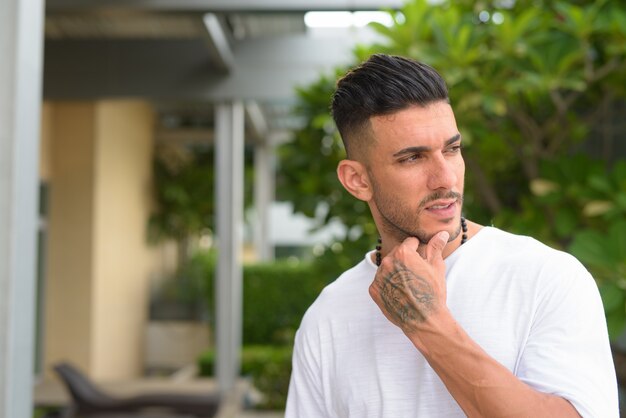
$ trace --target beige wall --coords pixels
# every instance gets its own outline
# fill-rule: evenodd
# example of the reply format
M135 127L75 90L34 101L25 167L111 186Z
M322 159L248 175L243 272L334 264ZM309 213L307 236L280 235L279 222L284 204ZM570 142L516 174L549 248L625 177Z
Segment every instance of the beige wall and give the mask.
M139 102L104 102L98 105L96 129L97 144L96 149L97 160L95 170L95 236L94 295L94 317L92 321L94 335L92 371L94 375L104 378L136 375L142 371L144 326L147 317L148 285L151 254L146 242L146 228L150 210L151 165L153 128L152 113L148 106ZM124 351L115 356L110 355L117 350Z
M90 364L92 284L91 280L93 260L93 230L90 226L93 222L93 170L94 158L93 123L94 110L91 104L59 104L48 110L47 130L50 134L50 210L48 228L48 252L45 306L45 364L62 359L70 359L81 367L88 368Z
M46 279L44 360L46 369L63 358L73 361L95 378L115 379L136 376L142 369L142 339L147 310L147 295L149 272L154 261L153 252L146 242L146 227L150 205L151 161L153 130L153 116L149 105L138 101L102 101L98 102L48 102L44 108L42 140L49 143L49 165L44 164L47 155L42 155L42 173L49 173L50 203L47 275Z

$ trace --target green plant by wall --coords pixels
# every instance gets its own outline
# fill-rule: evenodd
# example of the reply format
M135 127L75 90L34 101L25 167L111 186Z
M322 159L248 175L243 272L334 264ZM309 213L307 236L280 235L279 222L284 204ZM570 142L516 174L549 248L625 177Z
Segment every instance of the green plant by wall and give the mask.
M154 181L153 192L155 207L148 222L148 234L151 241L156 242L165 239L174 239L179 245L178 259L181 266L185 264L190 255L190 240L204 233L212 233L215 217L214 185L215 179L215 153L212 145L191 146L161 145L156 148L153 164ZM246 148L244 166L244 203L248 206L252 203L253 166L251 149Z
M167 147L163 146L157 148L153 162L154 183L153 192L155 203L155 208L149 220L149 236L152 241L158 241L162 239L173 239L179 243L179 262L184 263L188 257L190 238L212 228L215 208L214 203L214 153L212 147L196 148Z

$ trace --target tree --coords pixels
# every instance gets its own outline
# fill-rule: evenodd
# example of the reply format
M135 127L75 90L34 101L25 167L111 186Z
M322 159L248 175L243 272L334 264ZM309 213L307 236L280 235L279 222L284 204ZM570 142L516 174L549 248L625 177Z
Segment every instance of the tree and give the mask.
M608 123L613 109L624 104L626 95L626 4L602 0L570 2L558 1L445 1L433 6L425 0L412 0L399 11L388 11L395 22L389 27L374 23L373 27L384 38L381 44L357 47L354 52L355 65L374 52L404 55L428 63L437 69L447 81L458 124L464 139L466 170L465 212L472 219L536 237L553 246L568 249L578 234L591 230L606 234L626 212L626 183L622 166L612 161L595 162L579 153L593 145L592 128ZM295 112L309 122L281 150L282 198L293 201L295 211L311 216L321 201L329 208L325 221L337 218L349 228L341 251L326 262L337 272L356 262L376 241L376 231L365 206L343 191L334 174L337 162L344 157L339 137L327 111L337 74L321 76L318 81L299 90L300 103ZM618 274L601 280L623 293L626 286L624 277ZM613 336L623 328L626 311L623 297L617 310L621 319L612 326ZM571 252L586 252L585 246L573 246ZM616 158L610 149L604 153Z
M214 220L214 156L213 147L185 148L174 146L162 146L157 148L153 162L155 209L151 216L149 224L150 235L153 241L164 239L174 239L178 245L178 257L179 263L185 263L189 257L189 241L191 237L199 235L203 232L211 230Z

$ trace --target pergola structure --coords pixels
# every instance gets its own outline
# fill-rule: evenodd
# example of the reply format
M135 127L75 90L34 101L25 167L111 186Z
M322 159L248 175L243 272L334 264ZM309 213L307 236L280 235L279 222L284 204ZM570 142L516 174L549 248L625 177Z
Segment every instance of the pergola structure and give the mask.
M269 164L273 141L291 127L284 110L293 101L294 87L314 80L320 72L349 61L354 43L363 40L355 30L337 36L311 37L303 22L304 12L315 10L370 10L401 7L402 1L394 0L47 0L3 0L0 4L0 183L0 384L0 418L30 416L32 404L33 337L34 330L39 139L41 99L83 99L139 97L151 100L164 116L181 115L191 107L207 112L212 125L208 129L195 132L196 136L214 139L216 146L217 233L220 253L217 275L217 322L218 380L223 391L232 388L238 372L238 354L241 338L241 269L239 257L243 211L243 149L246 131L255 137L258 177L256 202L262 220L272 192ZM165 138L179 138L185 128L173 126L156 133ZM261 238L259 252L266 251Z

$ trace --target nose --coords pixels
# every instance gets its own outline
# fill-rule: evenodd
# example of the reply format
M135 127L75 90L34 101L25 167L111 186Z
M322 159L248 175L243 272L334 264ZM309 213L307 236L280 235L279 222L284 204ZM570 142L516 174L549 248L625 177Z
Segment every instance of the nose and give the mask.
M449 190L453 189L457 182L458 178L457 174L458 162L453 159L447 159L443 154L438 154L431 159L428 176L428 186L431 190L444 189Z

